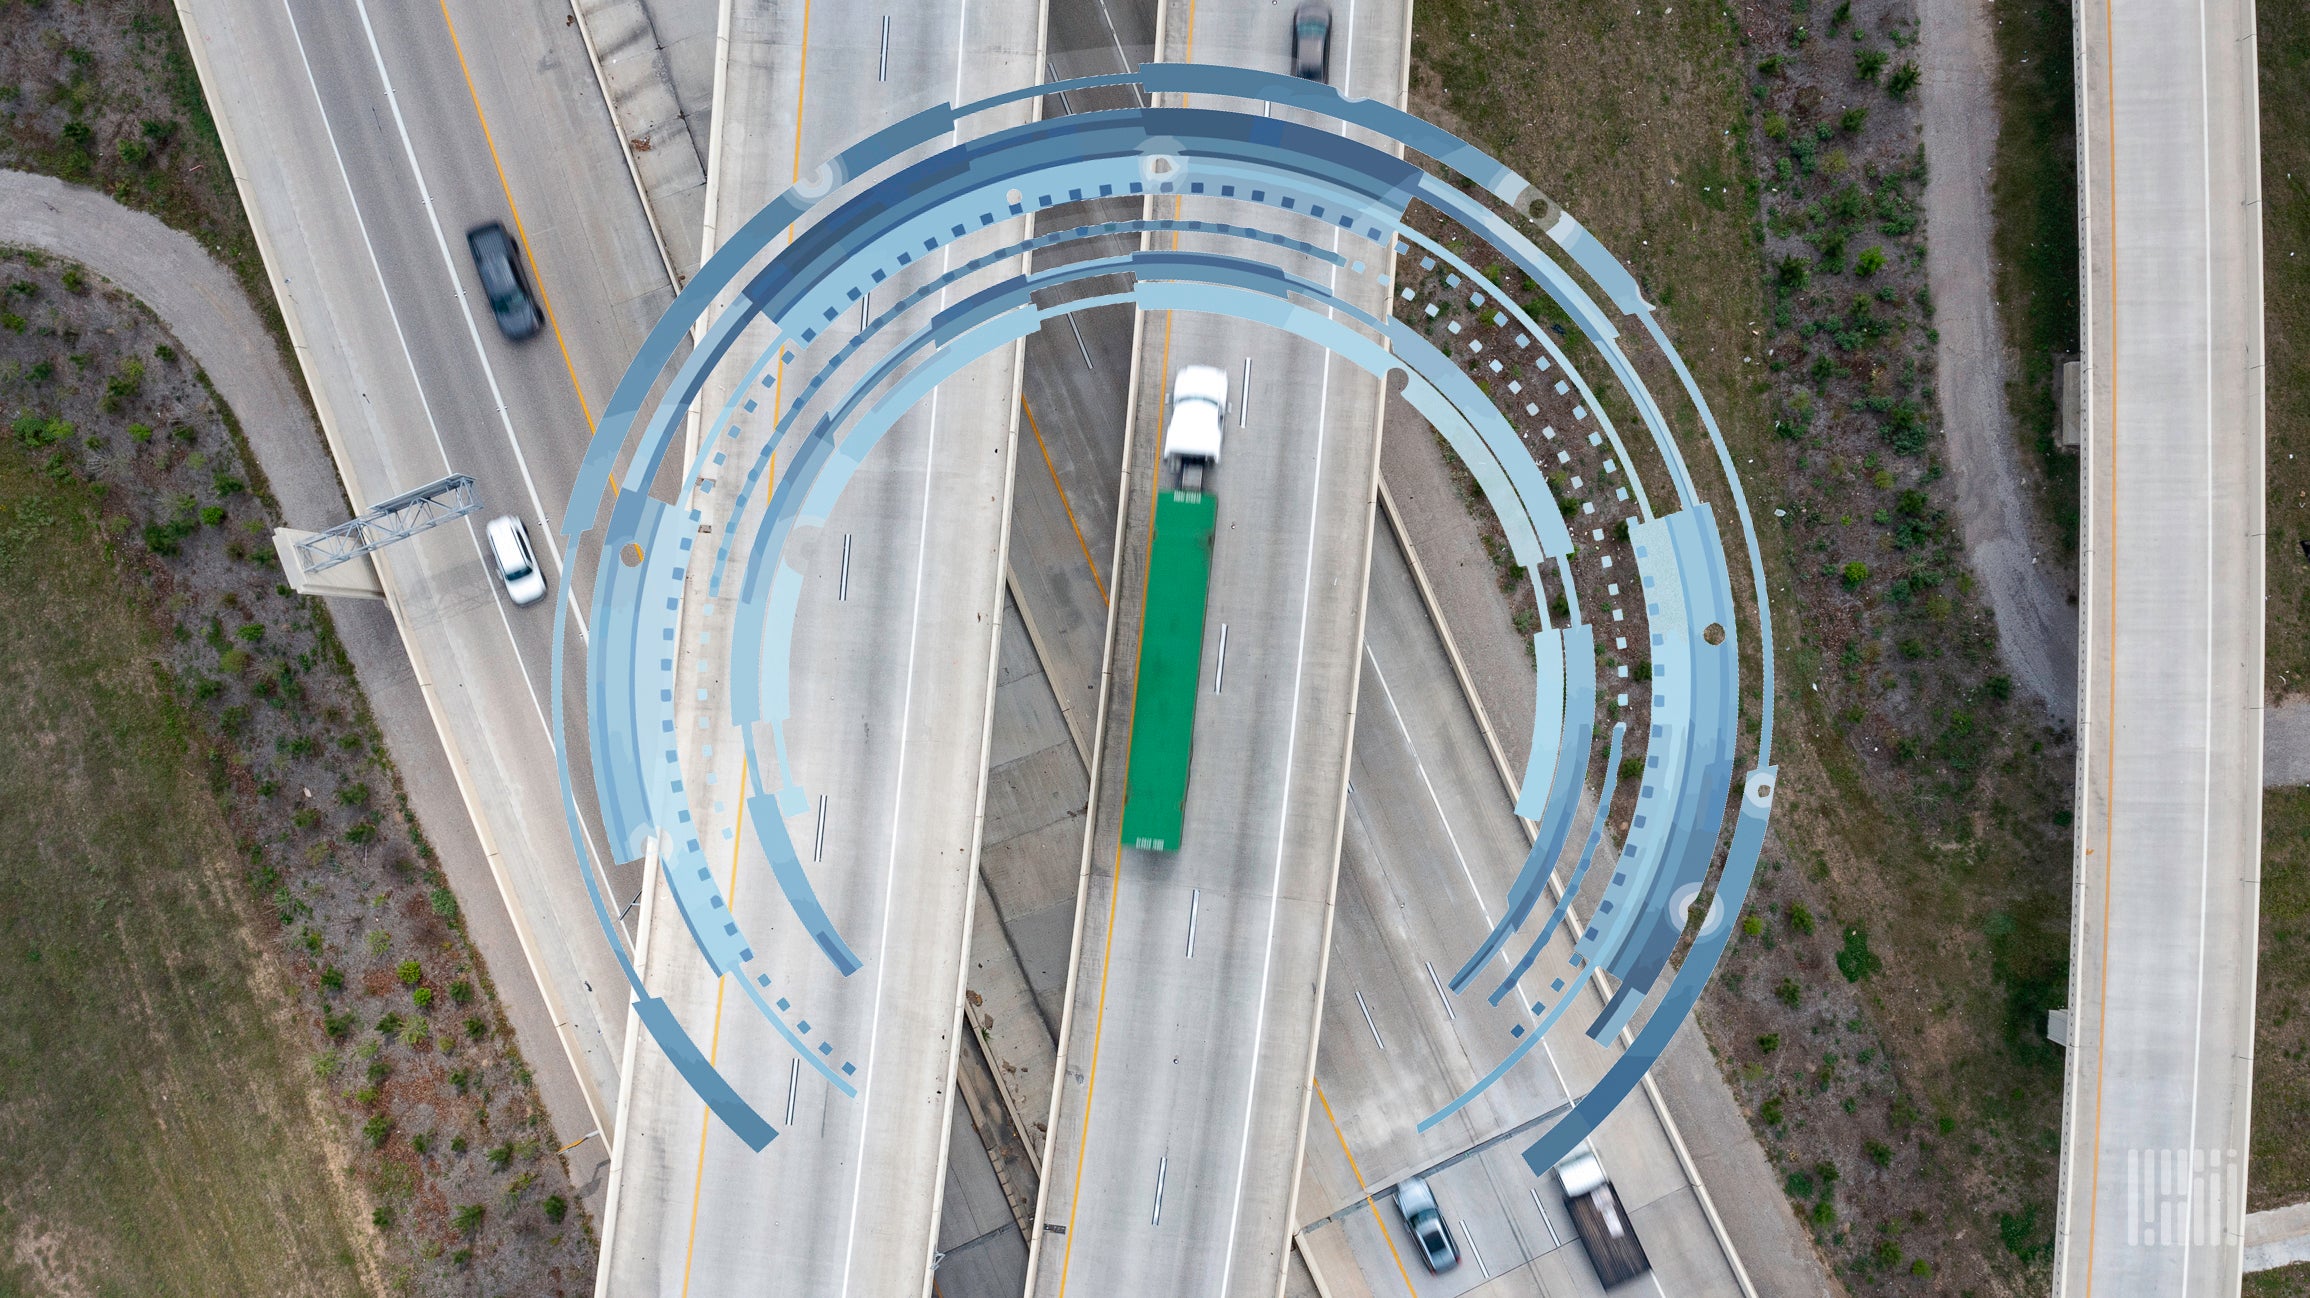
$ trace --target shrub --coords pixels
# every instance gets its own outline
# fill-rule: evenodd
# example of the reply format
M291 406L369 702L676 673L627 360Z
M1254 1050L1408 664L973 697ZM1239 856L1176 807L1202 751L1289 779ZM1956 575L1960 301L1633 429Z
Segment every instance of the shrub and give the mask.
M1781 1097L1776 1095L1763 1102L1759 1109L1759 1117L1767 1126L1779 1127L1784 1120L1783 1101Z
M413 1151L421 1155L426 1153L430 1148L433 1139L429 1133L416 1133L409 1138L409 1143Z
M558 1224L564 1220L568 1208L567 1200L562 1196L556 1194L547 1196L540 1208L549 1223Z
M458 907L454 893L446 887L434 887L429 894L429 904L435 915L454 925L458 917Z
M387 1142L391 1129L391 1121L380 1113L368 1119L362 1128L364 1136L372 1148L380 1148Z
M1990 696L1994 699L2001 701L2009 699L2012 693L2012 683L2010 677L2003 675L1990 677L1985 687Z
M1777 1050L1782 1042L1779 1033L1768 1033L1758 1036L1757 1045L1761 1053L1771 1053Z
M461 979L452 982L449 988L449 996L454 1003L462 1006L470 1003L474 998L474 990L470 982Z
M1870 1140L1865 1143L1864 1149L1865 1155L1870 1162L1881 1169L1889 1166L1893 1152L1889 1146L1882 1141Z
M1773 994L1786 1005L1792 1009L1800 1005L1802 994L1801 986L1791 977L1784 977L1776 986Z
M1920 70L1914 61L1904 61L1888 79L1886 87L1889 93L1896 99L1905 99L1908 93L1915 88L1921 78Z
M341 785L334 796L341 805L352 806L365 805L372 796L370 788L366 783L356 782Z
M1837 1218L1832 1197L1825 1195L1815 1203L1809 1218L1815 1226L1824 1227L1832 1225Z
M479 1230L485 1218L485 1207L480 1204L466 1204L457 1208L453 1218L454 1225L459 1232L471 1235Z
M1861 252L1856 259L1855 270L1858 275L1865 278L1873 275L1884 267L1886 260L1885 254L1880 246L1873 245Z
M325 990L332 992L342 991L344 984L344 976L341 970L332 965L324 968L319 978L320 984Z
M469 1039L480 1040L486 1036L488 1029L487 1023L479 1017L468 1017L464 1022L463 1027Z
M1859 589L1869 578L1869 570L1866 563L1856 560L1847 562L1841 569L1841 576L1844 586L1849 590Z
M1856 52L1855 61L1855 79L1866 82L1875 82L1885 66L1889 57L1885 51L1871 48L1866 48Z
M1809 935L1815 931L1815 919L1809 909L1801 903L1791 902L1786 909L1786 917L1791 927L1802 934Z
M1844 947L1836 955L1836 965L1849 982L1857 982L1878 972L1882 964L1881 958L1870 950L1865 930L1858 926L1851 926L1844 931Z
M1815 1191L1815 1184L1811 1175L1803 1170L1791 1172L1784 1184L1785 1192L1793 1198L1808 1199L1812 1197Z
M1743 918L1741 922L1741 928L1744 934L1752 937L1761 935L1764 930L1764 925L1761 919L1753 914Z
M365 820L355 824L348 829L345 836L348 842L357 845L364 845L375 840L378 832L375 823Z
M396 977L403 985L414 986L423 981L422 965L417 960L405 960L397 966Z
M1849 134L1857 134L1865 127L1869 110L1864 106L1857 106L1848 109L1841 114L1839 121L1840 129Z
M507 1141L486 1151L485 1157L492 1169L496 1171L503 1171L510 1164L514 1152L512 1143Z
M373 1025L376 1032L389 1037L399 1032L402 1022L401 1016L394 1011L388 1011Z
M355 1021L353 1014L349 1011L333 1013L324 1012L323 1023L325 1033L330 1039L341 1040L349 1033Z

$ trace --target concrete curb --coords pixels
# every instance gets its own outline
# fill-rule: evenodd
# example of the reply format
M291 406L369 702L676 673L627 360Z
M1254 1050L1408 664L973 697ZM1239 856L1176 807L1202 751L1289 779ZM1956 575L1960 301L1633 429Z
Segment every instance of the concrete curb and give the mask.
M575 0L571 10L609 115L619 131L621 149L668 276L677 291L702 261L704 250L695 243L703 234L702 214L686 226L677 221L674 228L692 231L670 245L657 211L662 202L671 208L675 195L694 190L704 203L707 173L674 86L664 50L641 0ZM616 37L609 61L605 63L596 34L597 27Z

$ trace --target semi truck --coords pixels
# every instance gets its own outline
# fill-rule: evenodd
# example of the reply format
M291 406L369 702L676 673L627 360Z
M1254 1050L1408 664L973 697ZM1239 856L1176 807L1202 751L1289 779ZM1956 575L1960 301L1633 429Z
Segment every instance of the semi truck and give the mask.
M1585 1250L1603 1286L1608 1290L1648 1272L1650 1263L1628 1215L1590 1145L1584 1140L1556 1166L1566 1205Z
M1139 850L1176 851L1181 843L1216 521L1217 499L1206 490L1208 472L1219 462L1228 393L1227 375L1213 366L1184 366L1174 380L1164 431L1137 666L1121 827L1122 843Z

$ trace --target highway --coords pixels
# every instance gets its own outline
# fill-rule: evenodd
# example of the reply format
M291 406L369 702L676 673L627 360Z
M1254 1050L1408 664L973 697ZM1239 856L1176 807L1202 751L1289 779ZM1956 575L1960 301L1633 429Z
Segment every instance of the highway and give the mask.
M1482 994L1447 996L1442 984L1483 937L1529 844L1421 599L1393 529L1383 527L1375 546L1347 825L1316 1079L1324 1100L1312 1117L1299 1218L1303 1242L1328 1278L1353 1268L1374 1293L1452 1294L1490 1282L1483 1292L1558 1295L1599 1291L1552 1180L1535 1179L1520 1159L1521 1141L1500 1142L1475 1159L1450 1161L1579 1097L1617 1056L1578 1033L1558 1033L1472 1105L1423 1135L1418 1124L1495 1065L1512 1024L1530 1022L1516 997L1493 1008ZM1600 1132L1596 1145L1667 1293L1739 1296L1742 1286L1659 1111L1640 1099L1625 1105ZM1398 1179L1451 1162L1432 1182L1464 1253L1464 1266L1444 1277L1429 1276L1412 1254L1387 1192ZM1487 991L1512 964L1504 952L1471 993ZM1568 952L1575 927L1557 934L1556 949Z
M2256 45L2252 3L2224 0L2186 7L2127 0L2093 0L2078 7L2086 413L2073 954L2055 1286L2060 1295L2231 1295L2239 1292L2252 1079L2262 749L2264 458Z
M1115 608L1079 923L1030 1282L1035 1295L1137 1291L1183 1294L1276 1293L1284 1278L1337 867L1376 486L1380 386L1309 344L1212 317L1157 314L1144 322L1122 557L1111 579ZM1219 520L1184 848L1168 857L1123 850L1117 834L1156 441L1168 376L1187 363L1216 364L1235 377L1227 453L1215 479ZM1172 5L1159 43L1168 58L1282 68L1288 11ZM1342 28L1333 59L1335 85L1400 102L1408 10Z
M845 978L795 920L731 797L693 804L706 843L731 843L717 869L732 912L817 1037L856 1067L856 1097L842 1095L704 965L672 905L652 906L645 974L722 1070L782 1134L759 1154L715 1121L658 1050L637 1050L624 1102L598 1291L603 1294L928 1293L955 1109L952 1089L989 733L1014 435L1016 349L1001 350L946 382L882 441L823 528L805 529L789 547L789 562L805 576L793 650L794 714L788 733L795 778L820 801L787 823L821 899L864 966ZM924 3L892 13L794 2L734 6L714 110L708 229L728 231L840 149L886 124L942 101L960 103L1037 80L1041 32L1037 5ZM684 765L717 791L743 785L742 748L727 736L725 649L738 604L711 596L707 565L695 566L685 600L677 728L689 746ZM886 287L892 303L944 264L929 260ZM770 427L763 419L732 452L744 464ZM708 388L703 405L718 410L734 379ZM796 397L781 370L772 409Z
M552 581L565 579L547 523L557 522L598 402L671 294L581 44L551 5L496 8L189 0L179 9L329 445L356 506L458 470L476 477L486 514L402 543L380 556L392 609L519 943L515 949L484 949L558 1131L567 1142L609 1125L624 1040L625 986L588 910L580 869L600 871L619 896L634 894L634 870L574 856L561 817L548 724L550 608L513 609L482 559L478 525L486 515L512 511L527 519ZM552 327L525 345L505 342L476 296L462 232L489 219L522 229L533 277L551 304ZM581 1184L590 1164L572 1154Z

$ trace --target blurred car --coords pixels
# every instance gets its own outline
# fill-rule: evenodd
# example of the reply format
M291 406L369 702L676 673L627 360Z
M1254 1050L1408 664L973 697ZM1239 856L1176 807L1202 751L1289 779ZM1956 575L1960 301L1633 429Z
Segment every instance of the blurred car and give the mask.
M485 293L500 330L510 339L521 340L536 334L544 321L521 268L518 244L501 223L492 222L467 232L469 248Z
M1328 83L1331 15L1328 5L1320 3L1303 3L1295 10L1292 21L1291 50L1293 76Z
M1456 1246L1442 1217L1433 1193L1423 1177L1412 1176L1397 1184L1394 1193L1397 1208L1420 1250L1423 1261L1431 1273L1440 1274L1454 1269L1460 1261Z
M528 538L525 525L518 516L508 515L492 519L484 529L493 560L512 600L519 607L538 602L547 592L547 585L537 566Z

